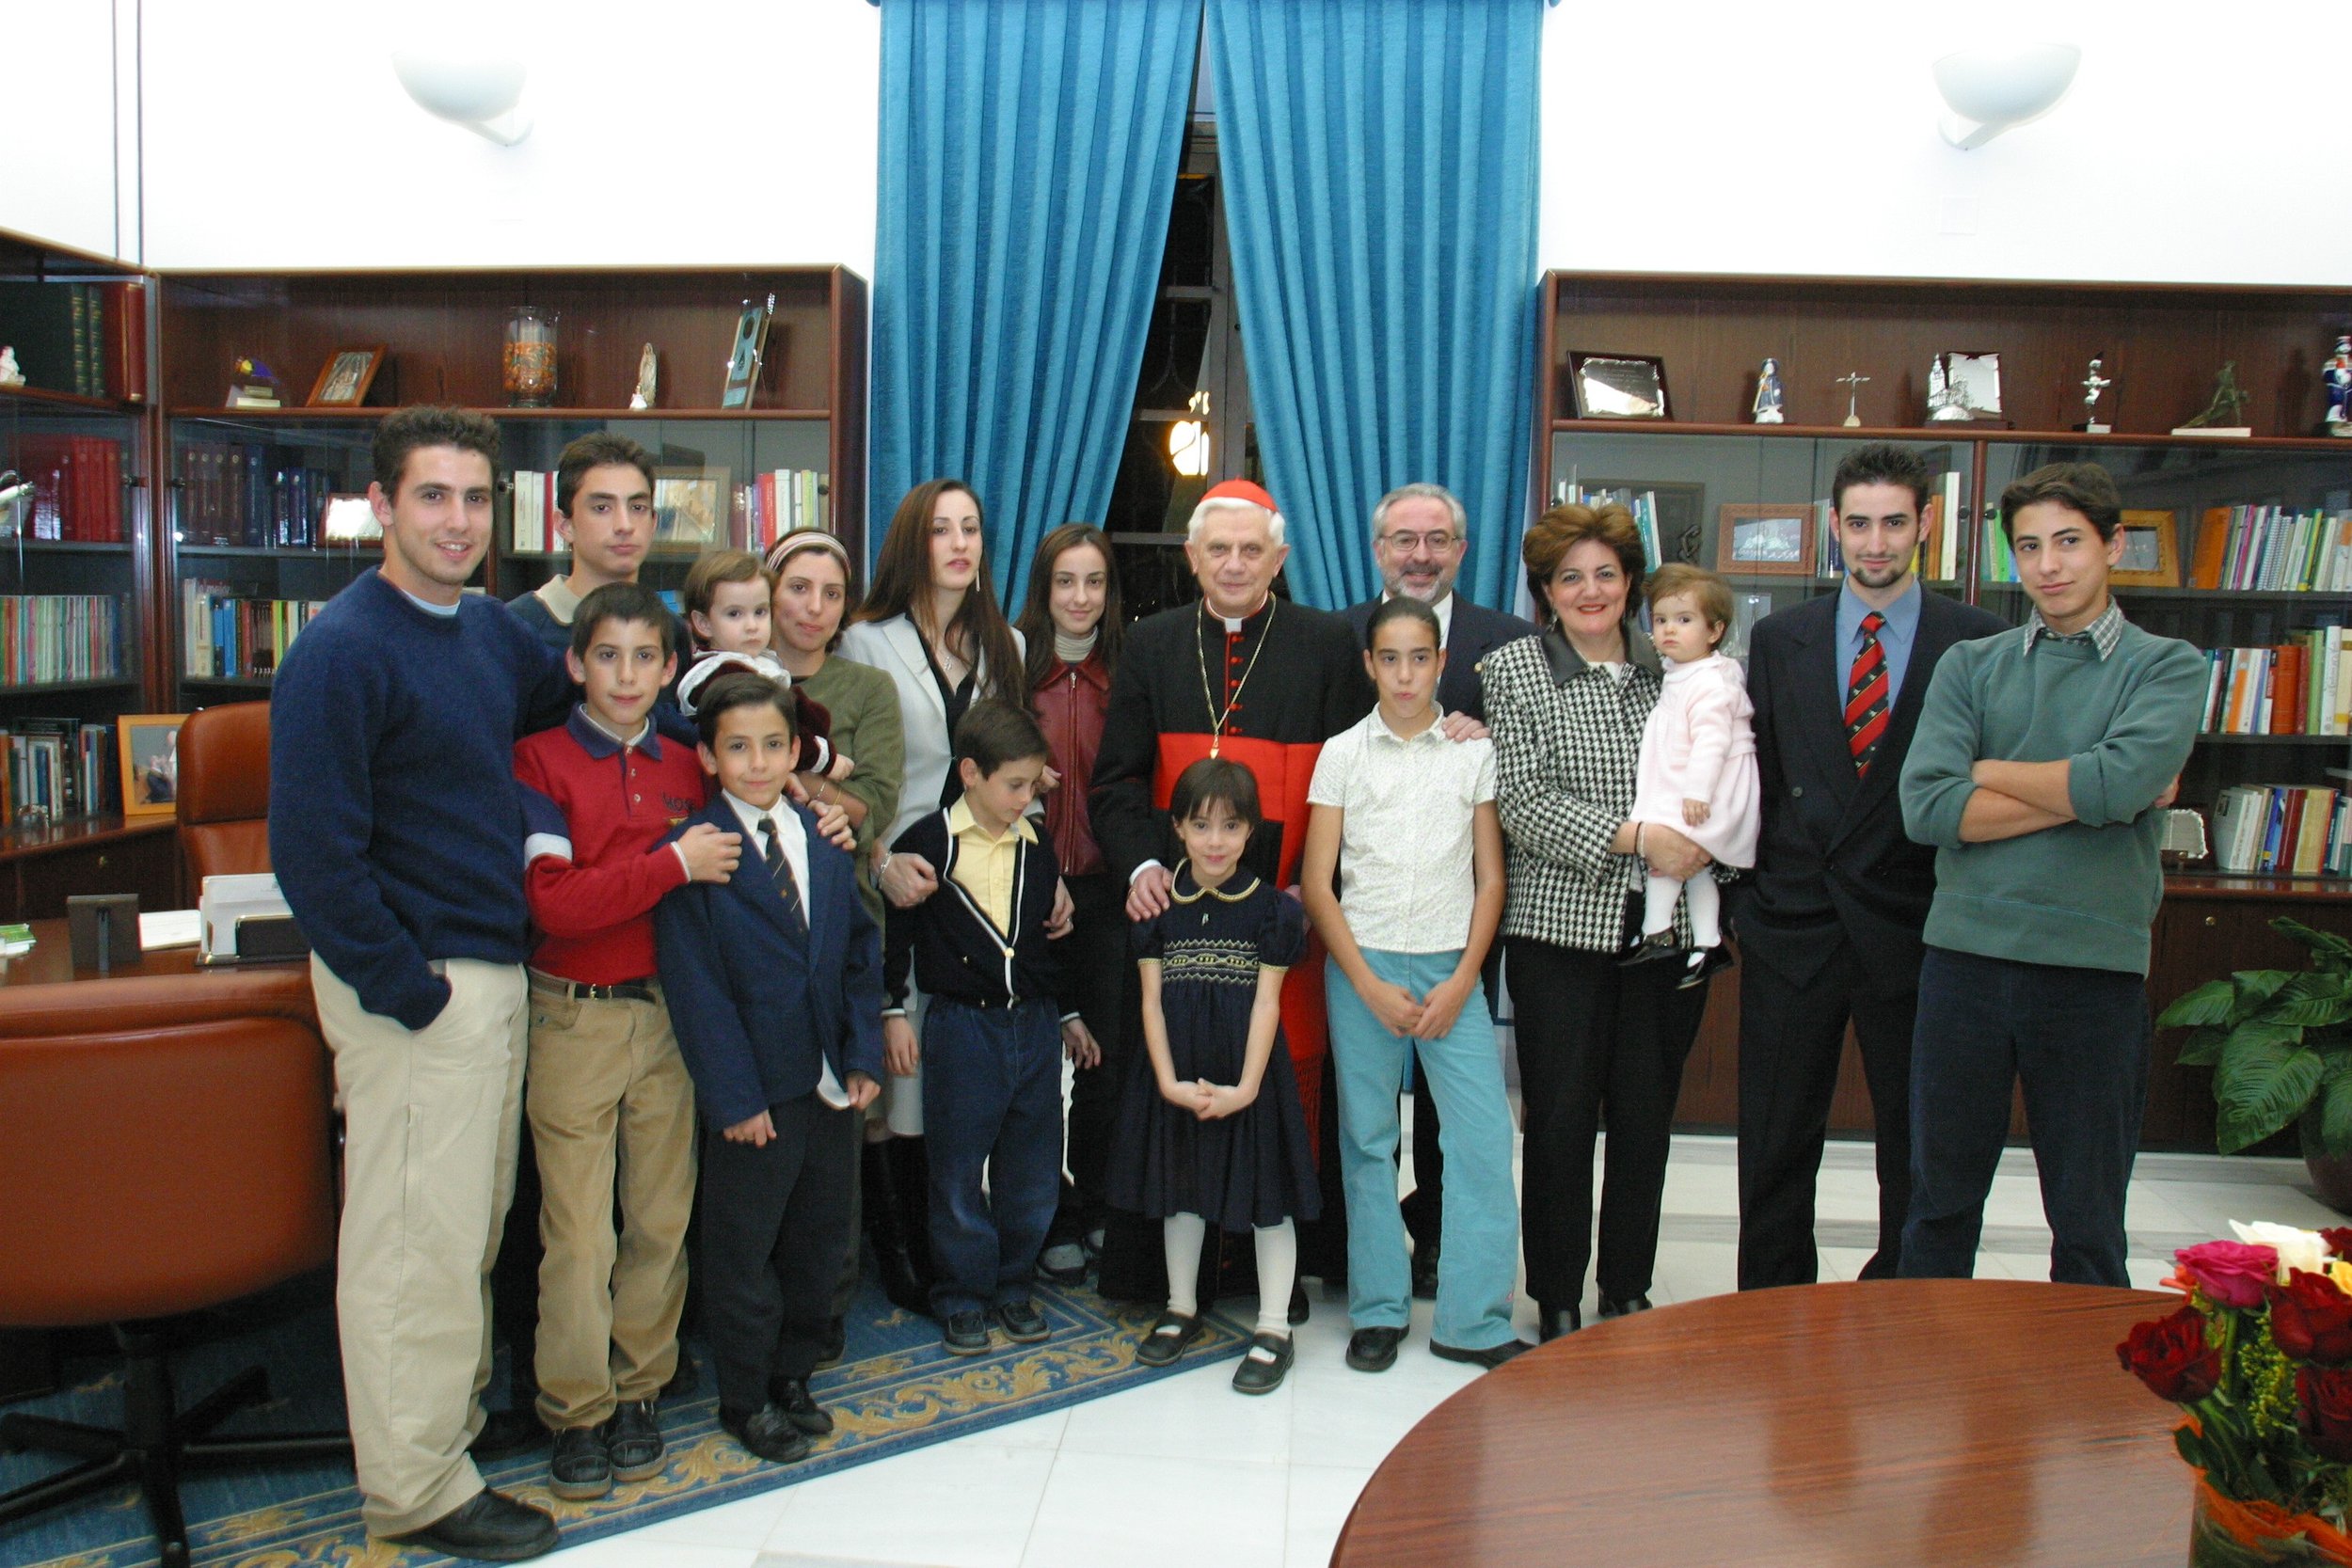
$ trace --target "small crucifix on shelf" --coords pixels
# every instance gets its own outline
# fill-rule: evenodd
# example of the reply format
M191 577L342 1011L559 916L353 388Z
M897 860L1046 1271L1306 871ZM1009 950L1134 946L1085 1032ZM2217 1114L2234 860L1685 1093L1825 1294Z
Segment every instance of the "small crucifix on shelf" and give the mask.
M1871 378L1857 372L1837 378L1837 383L1850 387L1849 411L1842 424L1847 428L1855 428L1861 425L1857 404L1859 385L1867 383Z

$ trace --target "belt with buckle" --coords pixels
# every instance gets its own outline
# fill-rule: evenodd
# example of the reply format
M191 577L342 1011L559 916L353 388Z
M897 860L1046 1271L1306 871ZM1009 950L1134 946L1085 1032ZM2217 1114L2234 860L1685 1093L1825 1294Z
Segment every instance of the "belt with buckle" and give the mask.
M532 989L575 1000L657 1002L659 998L651 979L599 985L566 980L532 971L529 978Z

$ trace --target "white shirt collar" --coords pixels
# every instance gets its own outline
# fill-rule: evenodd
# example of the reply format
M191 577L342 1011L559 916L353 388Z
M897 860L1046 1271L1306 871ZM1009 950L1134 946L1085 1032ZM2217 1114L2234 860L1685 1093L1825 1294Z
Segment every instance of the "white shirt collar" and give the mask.
M642 744L653 728L650 717L642 721L638 730L631 735L623 736L600 720L583 702L580 706L580 717L596 730L625 749L634 748Z

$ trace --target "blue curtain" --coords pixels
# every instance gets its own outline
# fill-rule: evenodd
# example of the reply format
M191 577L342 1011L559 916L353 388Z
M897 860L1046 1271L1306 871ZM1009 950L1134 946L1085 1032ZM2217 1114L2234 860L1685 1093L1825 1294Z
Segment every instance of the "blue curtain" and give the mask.
M1369 549L1369 511L1384 491L1407 481L1442 483L1465 502L1473 542L1458 588L1479 603L1505 607L1526 514L1537 317L1538 85L1543 0L1207 0L1208 53L1216 86L1224 202L1257 436L1268 482L1291 529L1293 593L1328 609L1369 598L1379 586Z
M873 302L869 556L902 494L926 479L953 474L973 483L988 513L991 573L1011 613L1039 539L1062 522L1103 518L1125 438L1165 243L1199 39L1200 0L886 0L882 7L879 213Z

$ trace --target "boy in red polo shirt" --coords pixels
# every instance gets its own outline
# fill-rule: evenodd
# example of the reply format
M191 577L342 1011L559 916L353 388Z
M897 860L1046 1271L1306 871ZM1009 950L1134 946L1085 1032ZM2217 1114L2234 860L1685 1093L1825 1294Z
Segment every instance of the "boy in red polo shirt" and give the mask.
M739 859L740 836L698 825L669 845L661 841L705 802L703 773L694 751L657 736L651 708L675 672L675 622L652 589L617 582L592 591L575 613L567 666L585 694L564 725L526 737L514 750L526 822L527 900L539 936L530 965L530 1057L526 1100L542 1186L537 1415L555 1434L548 1489L563 1499L591 1499L660 1472L665 1457L653 1401L675 1370L688 1266L683 1244L695 1185L693 1096L656 975L652 910L666 893L691 880L725 882ZM622 1228L613 1228L616 1177Z

